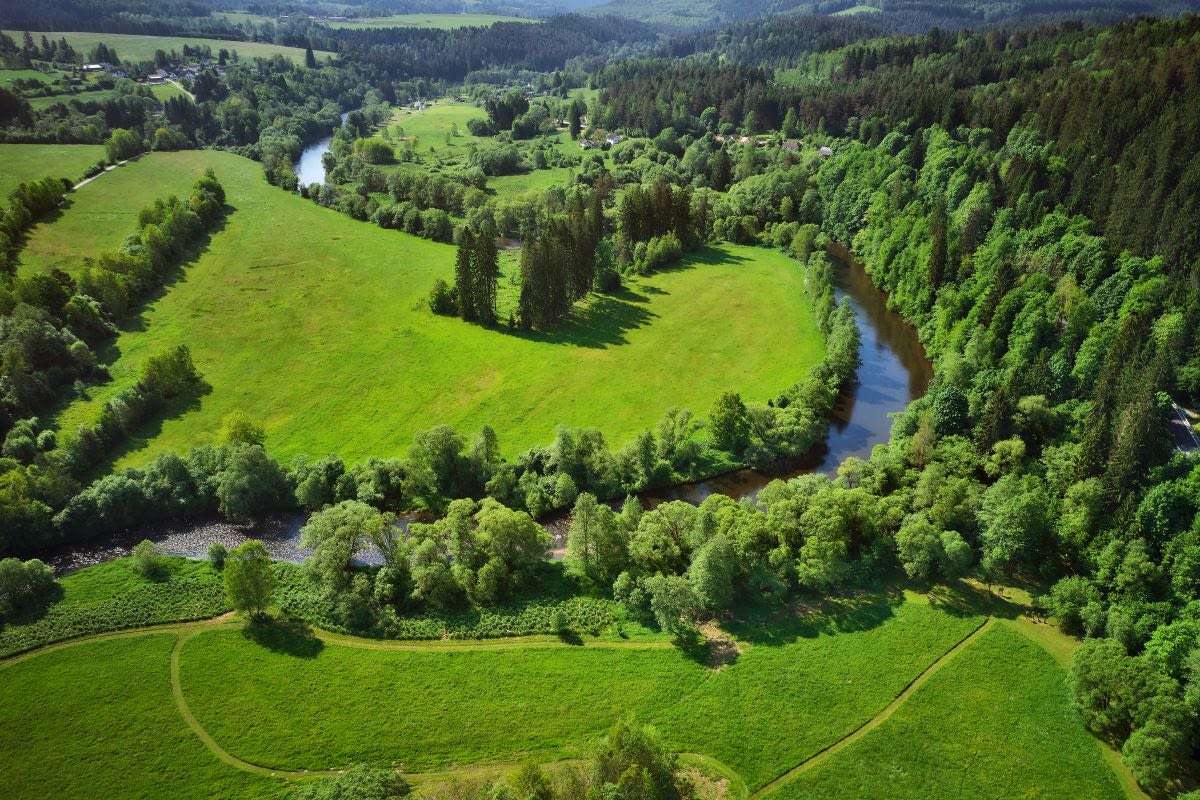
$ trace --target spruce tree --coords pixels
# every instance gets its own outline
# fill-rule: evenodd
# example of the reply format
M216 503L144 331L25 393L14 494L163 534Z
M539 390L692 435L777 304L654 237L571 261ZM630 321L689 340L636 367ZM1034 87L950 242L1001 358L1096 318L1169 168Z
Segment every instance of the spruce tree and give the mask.
M463 320L470 321L476 319L476 312L474 298L474 267L473 263L474 238L469 230L463 228L455 262L455 292L458 305L459 314Z

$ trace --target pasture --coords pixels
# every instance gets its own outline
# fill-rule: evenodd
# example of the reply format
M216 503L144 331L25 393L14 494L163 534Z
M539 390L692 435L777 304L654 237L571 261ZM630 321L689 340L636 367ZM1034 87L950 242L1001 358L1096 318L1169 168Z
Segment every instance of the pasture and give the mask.
M105 159L105 148L101 145L54 145L32 144L2 144L0 148L0 198L6 198L18 184L50 176L66 178L74 182L81 179L86 169Z
M542 20L520 17L504 16L481 13L460 13L450 14L428 13L412 13L369 18L360 18L344 21L323 21L326 25L332 28L358 29L399 27L430 28L446 30L469 27L487 27L499 22L538 23Z
M500 773L530 759L545 762L577 756L615 720L627 714L656 725L671 747L748 787L758 797L942 797L969 785L972 796L991 796L1003 789L1028 797L1121 797L1115 778L1067 700L1061 666L1006 620L981 628L985 617L912 593L894 592L823 601L772 612L751 612L722 626L741 652L719 670L656 638L596 639L587 635L575 646L544 638L483 642L385 642L330 635L296 626L244 627L217 620L85 640L0 663L0 758L15 765L7 784L14 798L89 794L145 796L169 786L173 796L281 797L288 784L257 772L336 769L358 761L402 768L419 783ZM861 728L871 731L823 760L809 758ZM929 676L907 697L904 688L925 672ZM113 574L94 581L113 589Z
M1101 744L1085 731L1069 699L1064 671L1053 657L1008 623L996 623L974 644L934 676L882 725L850 746L782 786L773 795L780 800L804 800L837 797L904 799L938 797L1123 798L1117 777L1101 757Z
M99 44L103 43L116 50L117 54L121 59L135 62L153 61L157 50L181 53L184 45L194 48L208 46L215 57L222 47L244 59L283 55L298 63L304 63L304 49L266 43L197 38L167 35L163 36L86 32L48 32L34 31L30 34L38 41L44 35L56 41L63 37L83 59ZM5 30L6 34L19 42L24 32ZM322 52L316 52L318 58L333 54Z
M224 152L154 153L80 188L60 218L34 229L22 269L78 268L83 257L114 247L135 228L137 210L157 197L184 193L205 166L212 166L227 189L230 214L208 243L114 343L109 353L113 381L57 414L56 424L67 431L94 420L106 398L135 381L145 358L180 343L187 343L210 390L193 407L138 430L119 463L127 466L211 440L224 415L239 408L266 425L268 448L280 458L336 452L349 460L405 453L415 432L443 422L466 432L491 424L508 454L551 441L556 424L599 427L617 446L650 426L671 406L682 405L703 414L722 391L736 388L748 399L763 401L800 378L822 355L822 342L802 287L802 270L780 252L728 244L708 249L671 270L633 282L615 295L594 296L561 328L548 334L483 328L429 313L425 300L435 279L452 277L454 248L359 222L266 184L256 163Z

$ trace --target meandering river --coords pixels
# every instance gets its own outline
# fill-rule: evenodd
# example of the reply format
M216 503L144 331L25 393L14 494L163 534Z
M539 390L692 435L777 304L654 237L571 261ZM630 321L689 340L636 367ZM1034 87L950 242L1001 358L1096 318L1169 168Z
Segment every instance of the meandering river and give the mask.
M854 262L843 248L832 249L837 297L848 297L855 311L862 339L857 380L838 402L827 441L808 457L771 471L745 469L697 482L645 493L641 499L648 505L675 499L698 503L711 494L720 493L736 497L754 497L769 481L817 471L832 473L847 457L867 457L875 445L888 441L891 425L890 413L903 409L909 402L923 394L932 378L932 367L913 327L886 306L886 296L874 287L862 266ZM165 553L203 558L211 542L218 541L231 548L250 538L261 539L274 559L298 562L308 554L299 544L299 532L306 519L304 514L290 514L260 522L253 530L216 520L157 523L88 542L46 549L37 555L62 572L128 555L134 545L145 538L155 541ZM545 522L561 550L568 523L565 514ZM375 561L368 553L365 562Z
M307 186L313 183L324 184L326 172L323 160L324 154L330 150L333 135L333 131L329 135L305 147L299 159L293 166L294 171L297 176L300 185ZM350 112L343 112L340 119L345 122Z

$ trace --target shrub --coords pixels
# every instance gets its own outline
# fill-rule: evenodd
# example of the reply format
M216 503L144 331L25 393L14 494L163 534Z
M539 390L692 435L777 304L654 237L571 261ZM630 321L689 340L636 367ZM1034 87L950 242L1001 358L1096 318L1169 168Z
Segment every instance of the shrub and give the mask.
M134 547L132 552L133 560L133 570L142 576L154 580L159 580L166 576L166 563L157 545L148 540L143 540Z
M456 292L444 279L438 279L431 290L428 301L429 308L435 314L447 316L453 316L457 315Z
M218 570L223 568L228 554L227 548L220 541L214 541L209 546L207 552L208 558L211 564Z

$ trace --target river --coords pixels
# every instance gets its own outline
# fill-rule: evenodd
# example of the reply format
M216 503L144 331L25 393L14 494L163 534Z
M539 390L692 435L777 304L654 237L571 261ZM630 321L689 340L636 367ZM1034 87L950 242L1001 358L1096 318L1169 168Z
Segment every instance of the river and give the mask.
M333 132L329 135L305 147L299 159L293 166L294 171L301 186L307 186L313 183L324 184L326 171L323 161L324 154L329 151L332 142ZM340 121L345 122L350 112L343 112Z
M836 406L827 441L808 456L768 472L747 468L705 480L645 493L641 498L649 506L672 499L698 503L713 493L752 498L770 481L818 471L832 474L847 457L867 458L874 446L888 441L891 425L889 414L903 409L911 401L924 393L932 378L932 369L914 328L886 306L886 296L874 287L864 268L852 260L844 249L832 247L837 298L850 298L861 334L860 363L857 382L846 391ZM134 544L147 538L158 543L164 553L204 558L209 544L218 540L230 549L249 538L261 538L274 560L300 561L308 554L299 544L299 532L307 517L302 514L289 514L259 522L252 530L220 520L186 521L159 523L89 542L47 549L37 554L60 573L128 555ZM567 515L561 514L543 523L556 539L555 555L561 555L568 522ZM368 553L363 562L374 563L378 559Z

